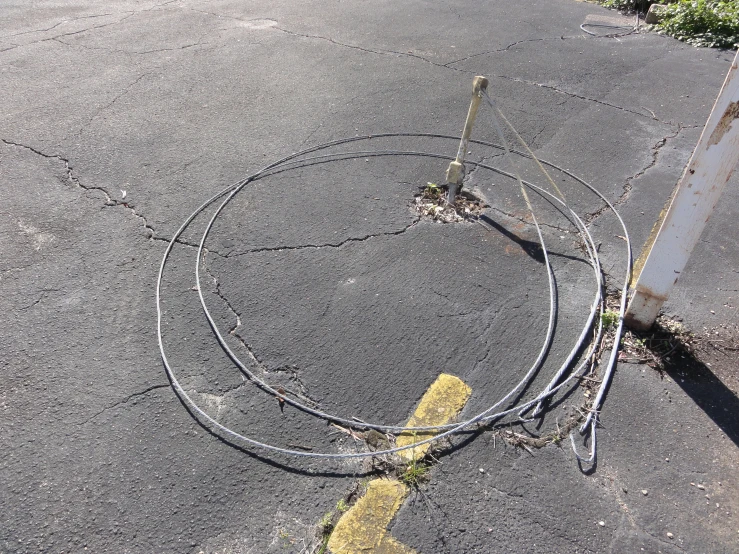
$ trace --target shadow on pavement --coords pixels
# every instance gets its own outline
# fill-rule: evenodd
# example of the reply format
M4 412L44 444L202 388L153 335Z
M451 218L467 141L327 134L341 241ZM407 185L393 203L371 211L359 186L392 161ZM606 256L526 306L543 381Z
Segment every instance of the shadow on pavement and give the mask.
M666 372L682 389L714 422L735 444L739 447L739 398L703 363L691 355L684 358L680 364L667 368Z
M684 330L682 326L668 320L658 320L652 330L645 333L630 332L625 335L621 361L644 363L673 379L682 389L713 421L738 447L739 445L739 399L735 391L727 386L739 366L737 342L733 332L722 336L728 340L714 341L708 336L697 336ZM725 346L717 346L715 342Z

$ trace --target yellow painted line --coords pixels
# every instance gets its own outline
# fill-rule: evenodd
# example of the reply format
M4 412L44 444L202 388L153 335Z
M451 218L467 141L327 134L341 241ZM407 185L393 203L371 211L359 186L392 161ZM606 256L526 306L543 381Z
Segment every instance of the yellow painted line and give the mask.
M422 427L444 425L451 422L465 405L471 393L471 388L460 379L454 376L446 374L441 374L425 393L414 413L407 423L406 427ZM425 440L434 436L439 433L432 431L420 431L416 432L406 431L398 435L396 442L397 446L406 446ZM400 457L407 462L422 458L429 450L431 443L422 445L399 452Z
M384 479L377 479L370 482L364 496L348 511L339 520L328 541L328 549L334 554L367 554L371 553L394 554L415 554L414 550L404 546L388 535L387 527L402 504L409 491L408 487L396 480Z
M364 495L339 519L327 543L328 550L333 554L418 554L415 550L400 543L388 533L387 528L408 494L410 489L399 481L392 479L377 479L370 482ZM452 421L465 405L471 393L471 388L458 378L447 374L441 374L425 393L414 413L408 422L407 427L421 427L443 425ZM426 431L410 432L400 433L396 441L398 446L407 446L434 436L439 433ZM422 457L427 453L431 443L411 448L399 453L404 461L409 462Z

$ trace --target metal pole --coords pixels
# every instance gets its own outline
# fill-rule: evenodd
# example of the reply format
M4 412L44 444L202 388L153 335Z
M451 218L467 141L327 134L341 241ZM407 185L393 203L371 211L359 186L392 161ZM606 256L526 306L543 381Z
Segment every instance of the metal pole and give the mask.
M651 327L684 268L739 158L739 76L737 72L739 57L738 51L718 97L691 158L681 178L669 207L663 218L655 226L659 225L659 231L652 240L648 240L635 266L635 292L629 304L624 320L630 327L643 330Z
M463 163L467 150L469 140L482 97L482 91L487 89L488 83L488 79L483 76L476 76L473 81L473 93L460 144L455 161L451 162L447 170L446 177L448 188L447 202L452 205L455 203L456 196L458 191L461 187L465 172Z

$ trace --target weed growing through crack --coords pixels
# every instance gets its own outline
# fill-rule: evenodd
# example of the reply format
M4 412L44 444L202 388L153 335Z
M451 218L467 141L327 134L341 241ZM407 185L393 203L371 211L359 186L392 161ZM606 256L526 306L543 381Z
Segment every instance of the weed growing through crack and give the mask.
M619 321L619 313L613 310L607 309L601 313L601 321L604 327L608 329L609 328L616 327Z
M310 550L305 550L310 554L328 554L328 543L333 532L340 519L364 493L371 478L367 478L361 481L355 482L346 495L337 502L335 511L330 511L324 514L318 523L316 534L316 540Z
M278 532L278 535L282 543L283 548L287 548L293 543L292 538L288 531L284 529L280 529Z
M398 479L407 486L417 490L422 483L426 482L429 478L429 474L430 466L424 462L422 457L416 455L414 446L410 450L413 455L410 463L407 464L402 472L398 475ZM413 434L413 444L415 445L417 437L417 433L414 430Z
M453 223L477 219L488 205L479 198L465 189L460 190L454 205L447 204L445 187L429 181L415 197L414 208L420 215L442 223Z
M320 542L317 550L315 550L316 554L325 554L327 551L328 543L335 526L334 520L335 516L334 512L329 511L320 520L318 525L320 533Z
M645 332L639 332L628 330L624 333L618 358L619 362L636 363L644 363L657 370L664 371L671 363L676 356L692 355L696 339L694 335L686 331L681 323L666 318L660 317L652 329Z
M330 533L329 533L325 535L324 535L321 543L318 550L317 549L316 554L326 554L328 551L328 544L330 537Z
M319 526L324 530L329 529L333 527L333 520L334 512L327 512L322 518L319 522Z
M407 486L416 489L418 489L420 485L429 479L429 466L421 461L417 461L415 457L414 457L411 463L406 466L404 471L399 476L399 480Z

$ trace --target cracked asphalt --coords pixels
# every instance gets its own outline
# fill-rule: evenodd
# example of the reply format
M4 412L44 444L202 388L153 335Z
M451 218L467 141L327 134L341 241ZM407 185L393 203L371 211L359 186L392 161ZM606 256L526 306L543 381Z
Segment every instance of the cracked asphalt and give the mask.
M580 31L581 23L631 24L633 20L590 4L566 0L519 2L243 2L216 0L46 2L9 1L0 6L0 84L4 93L0 121L0 305L6 321L0 334L2 453L0 460L0 552L133 552L252 553L313 551L317 523L371 468L361 461L292 459L232 444L202 428L176 398L162 365L156 338L155 281L165 246L187 215L213 194L287 154L337 138L392 132L460 134L474 74L486 75L500 107L537 154L590 181L620 209L637 253L690 157L734 53L695 48L652 33L596 38ZM249 185L222 213L207 242L202 284L209 307L230 345L249 368L286 394L332 412L394 424L404 424L421 395L442 371L458 375L474 390L464 413L475 414L511 388L542 343L548 299L541 254L516 187L483 167L470 171L467 183L490 203L485 224L440 224L420 219L409 207L422 185L442 180L447 160L416 156L356 156L339 161L295 167ZM392 536L423 553L592 552L730 553L739 550L739 410L736 350L727 350L695 372L660 374L645 364L620 363L601 416L598 465L583 472L565 443L527 451L486 432L440 453L429 483L407 501L392 524ZM194 253L207 219L200 217L176 245L163 283L164 345L186 390L217 420L266 442L307 451L352 452L364 447L344 433L255 390L217 346L194 292ZM700 336L737 322L739 177L734 175L665 310ZM532 391L541 387L568 352L588 311L595 285L570 227L551 205L535 200L557 279L560 313L553 345ZM595 196L564 180L568 202L590 224L613 288L624 270L623 233ZM366 140L359 147L455 154L454 140L418 136ZM553 430L584 394L579 388L560 397L540 425L517 430L534 434ZM469 159L507 168L499 152L474 144ZM481 119L474 136L495 141L490 124Z

